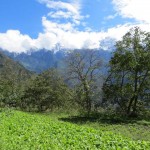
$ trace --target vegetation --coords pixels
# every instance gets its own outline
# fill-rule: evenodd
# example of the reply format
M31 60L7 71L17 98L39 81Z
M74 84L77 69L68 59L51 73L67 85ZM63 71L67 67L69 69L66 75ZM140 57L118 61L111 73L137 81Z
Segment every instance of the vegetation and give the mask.
M117 42L116 45L116 51L114 52L114 56L111 58L110 63L110 68L108 77L105 82L103 88L104 93L105 97L104 97L107 102L113 104L117 104L117 105L122 112L128 114L126 115L136 116L140 112L143 107L147 107L149 106L150 98L150 33L146 33L142 31L137 27L132 29L123 37L122 41Z
M63 80L59 75L56 70L52 69L46 71L32 79L28 81L29 83L27 87L25 88L21 103L21 108L30 110L31 111L39 111L39 112L48 110L51 111L54 109L58 109L67 107L67 105L69 105L70 98L70 94L71 90L67 87Z
M115 114L107 114L107 112L102 112L104 113L94 114L89 117L85 116L74 115L72 116L64 115L60 116L60 114L58 115L55 113L54 115L50 115L50 117L67 122L68 122L82 126L91 127L95 129L103 131L103 132L110 131L116 134L120 134L133 140L141 140L149 141L150 135L150 119L148 118L132 118L124 117L120 116L120 117Z
M78 102L82 107L82 109L85 109L88 115L88 117L92 110L93 98L96 94L94 93L98 93L98 86L96 83L99 79L98 80L99 74L99 70L100 70L102 66L102 62L101 58L97 53L96 51L90 50L86 50L86 54L84 51L84 53L76 51L75 51L68 56L67 59L67 67L68 71L67 72L69 77L68 78L75 81L75 87L77 88L76 92L77 96L77 100Z
M116 43L116 48L110 61L108 66L108 70L105 69L98 51L91 50L81 51L76 50L69 53L66 58L68 60L62 63L66 67L61 69L63 70L50 69L39 74L32 73L24 68L23 66L0 53L0 109L0 140L0 149L8 150L27 149L69 149L105 149L122 149L143 150L150 149L149 135L150 123L150 51L150 33L143 32L137 27L131 29L122 39ZM33 112L45 113L60 112L63 113L69 112L70 117L60 117L60 113L59 114L59 119L55 117L38 114L33 114ZM18 111L13 111L2 109L7 107L30 112L30 114ZM74 111L76 116L71 116ZM72 123L79 124L74 126ZM84 126L78 126L82 124Z
M1 53L0 54L0 107L11 106L17 107L18 106L22 96L22 92L27 80L33 75L33 73L27 70L21 65L19 63L15 62Z
M10 149L8 150L31 149L40 149L44 150L51 149L69 150L78 149L99 149L104 150L109 149L113 150L120 149L125 149L123 150L130 149L135 150L150 149L150 143L142 141L133 141L129 139L125 138L120 135L115 134L111 132L104 132L100 130L96 130L92 128L86 127L82 127L68 123L63 122L50 119L49 116L34 114L29 114L21 112L15 112L17 111L9 112L5 111L0 113L1 122L0 125L0 143L1 149L5 150Z

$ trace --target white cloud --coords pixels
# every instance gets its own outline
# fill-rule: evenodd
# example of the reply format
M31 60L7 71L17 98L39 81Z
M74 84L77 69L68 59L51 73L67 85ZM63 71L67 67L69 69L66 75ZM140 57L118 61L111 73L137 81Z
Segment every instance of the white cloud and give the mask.
M148 21L148 15L144 17L144 11L137 10L140 4L142 6L141 0L136 0L138 6L135 6L135 0L113 0L113 4L114 4L118 15L118 13L124 17L128 17L137 19L141 23L136 24L130 23L122 25L118 25L115 27L110 28L104 31L93 32L86 24L84 27L85 31L79 31L78 26L84 24L83 18L87 17L89 16L82 16L80 10L81 12L81 5L80 0L70 0L70 3L58 1L50 0L37 0L46 5L51 11L47 17L42 17L43 32L39 34L37 38L33 39L27 35L22 34L17 30L9 30L5 33L0 33L0 48L7 50L11 52L25 52L31 49L43 49L43 48L51 50L51 49L55 49L58 44L63 48L70 49L93 48L97 48L101 47L107 49L111 47L115 40L120 40L123 35L131 28L135 26L139 26L142 29L146 31L150 31L149 24L150 18ZM58 21L62 17L66 19L66 23L62 23ZM51 20L49 17L53 18L58 19L57 22ZM116 16L108 16L107 19L112 19ZM138 16L137 13L142 13L142 17ZM142 7L143 7L148 11L144 3ZM142 2L148 2L146 0L142 0ZM132 10L135 7L137 9ZM142 22L144 18L144 23Z
M55 48L55 46L58 42L61 46L62 47L68 49L72 49L91 48L99 48L100 46L100 41L105 39L109 37L110 38L112 38L118 40L127 32L132 25L128 24L124 25L118 25L117 27L111 28L105 31L94 32L90 31L80 31L73 27L73 25L69 23L65 24L61 24L53 22L49 20L45 17L43 17L43 21L44 33L41 33L38 38L37 41L38 48L42 48L50 49ZM43 43L44 41L44 44L40 45L41 42ZM43 40L41 41L41 36Z
M73 28L73 25L69 23L65 24L61 24L52 22L49 20L46 19L48 18L43 17L43 25L45 30L43 31L46 32L39 35L38 40L39 40L41 36L46 38L47 36L52 34L56 36L54 37L49 36L49 44L51 40L56 41L52 43L54 44L53 45L49 45L48 49L55 47L56 43L59 43L63 48L72 49L88 48L98 48L99 46L99 41L102 37L104 35L96 32L92 32L84 31L86 32L80 31L76 30L78 29ZM45 45L47 45L46 43Z
M69 3L60 1L48 0L37 0L40 2L46 4L46 5L48 8L57 9L62 9L63 10L64 9L69 11L70 12L75 13L73 14L78 14L79 8L80 10L79 3Z
M131 24L119 25L115 27L109 29L105 31L94 32L90 31L79 31L71 26L71 25L55 23L48 20L46 19L48 18L43 17L43 21L42 21L44 29L44 33L39 33L37 39L33 39L31 38L27 35L22 35L19 31L15 30L9 30L5 33L0 33L0 48L7 50L11 52L16 52L20 53L21 52L25 52L31 49L43 49L43 48L51 50L51 49L55 49L57 44L59 43L59 44L62 48L71 49L78 49L85 48L83 49L89 48L91 49L100 47L105 49L106 50L111 47L111 44L113 44L115 39L116 40L120 40L121 38L130 28L136 26ZM150 31L149 24L135 24L137 25L142 29L148 31ZM112 41L113 38L113 43Z
M104 18L106 20L110 20L115 18L116 16L117 18L117 13L113 15L110 15Z
M5 33L0 33L0 48L4 49L5 50L9 50L11 52L16 52L21 53L19 52L24 52L32 48L34 48L34 39L32 39L27 35L23 35L19 32L21 31L15 30L9 30Z
M78 25L80 24L80 20L81 20L85 17L80 14L81 12L80 13L81 7L81 0L72 0L69 4L69 2L56 1L52 0L37 0L41 3L45 4L49 9L53 9L53 11L51 11L48 15L49 17L59 19L63 18L66 19L71 19L71 21Z
M150 7L149 9L150 5L150 0L112 0L113 3L116 11L118 12L118 14L125 18L130 18L137 19L135 20L145 23L149 23L150 25Z
M58 11L56 12L51 12L47 15L50 17L55 18L60 18L58 19L62 18L69 19L67 18L72 18L72 16L71 12Z
M69 31L73 31L74 29L74 24L70 23L70 22L63 24L64 23L59 23L53 22L49 20L48 21L46 17L43 17L42 20L42 22L44 29L45 32L51 32L56 33L61 31L59 30Z

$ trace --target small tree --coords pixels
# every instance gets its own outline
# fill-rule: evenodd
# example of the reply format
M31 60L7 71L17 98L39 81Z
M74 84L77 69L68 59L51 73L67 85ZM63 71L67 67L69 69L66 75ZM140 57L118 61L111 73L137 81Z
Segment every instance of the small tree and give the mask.
M102 65L102 61L99 55L98 51L91 50L87 50L79 51L76 50L70 53L69 53L66 63L67 61L67 74L68 78L72 80L76 86L77 96L78 94L77 100L78 104L79 104L84 108L86 109L88 115L90 114L92 107L92 97L96 88L97 88L96 83L100 69Z
M124 35L122 40L117 42L116 45L116 50L114 54L109 63L109 74L103 86L104 95L104 99L114 104L118 104L122 110L123 111L127 113L125 114L132 115L137 115L137 114L139 103L141 104L145 102L147 99L147 97L150 93L150 82L149 84L150 76L150 33L148 33L141 31L138 27L134 27L136 28L132 28L127 34Z

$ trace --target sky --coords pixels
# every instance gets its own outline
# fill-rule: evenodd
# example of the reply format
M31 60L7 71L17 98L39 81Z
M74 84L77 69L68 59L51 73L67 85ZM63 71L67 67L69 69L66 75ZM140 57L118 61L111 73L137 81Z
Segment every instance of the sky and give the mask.
M139 26L143 30L149 32L150 30L150 10L149 8L150 4L150 0L0 0L0 48L12 52L18 52L16 53L26 52L32 49L38 50L41 49L46 49L50 50L55 49L59 46L63 49L85 49L102 48L105 50L110 49L110 48L114 41L120 40L123 35L131 28L135 26Z

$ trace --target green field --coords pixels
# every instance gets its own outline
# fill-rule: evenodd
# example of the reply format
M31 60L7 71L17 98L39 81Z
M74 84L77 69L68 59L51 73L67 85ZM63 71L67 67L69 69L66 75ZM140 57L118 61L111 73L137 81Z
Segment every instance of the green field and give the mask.
M3 150L94 150L98 149L105 150L150 150L150 142L146 142L141 140L137 141L132 140L114 132L101 130L100 129L95 129L92 127L77 125L71 123L60 121L48 115L36 114L32 114L16 111L5 110L0 112L0 149Z

